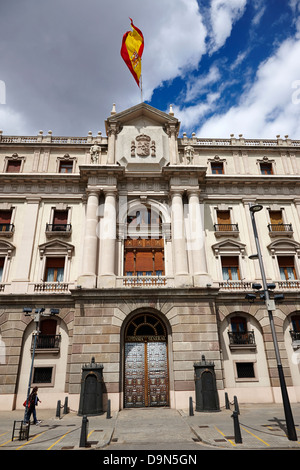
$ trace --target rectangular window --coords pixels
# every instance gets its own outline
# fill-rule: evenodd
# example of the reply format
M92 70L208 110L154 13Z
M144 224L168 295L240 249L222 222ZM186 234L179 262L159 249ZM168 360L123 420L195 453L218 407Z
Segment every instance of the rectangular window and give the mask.
M217 219L218 227L217 225L218 231L229 231L232 229L231 224L231 220L230 211L228 210L218 210L217 213Z
M252 362L239 362L241 363L236 363L237 378L242 379L251 378L255 378L254 363Z
M64 271L65 259L63 258L47 258L46 262L45 281L48 282L63 282L64 278Z
M60 161L59 172L62 173L72 173L73 169L73 161Z
M33 379L33 383L36 384L52 384L53 376L52 378L53 371L53 367L35 367L34 370Z
M232 281L239 280L240 280L239 261L239 260L238 256L234 257L230 256L224 256L222 257L221 258L222 266L222 270L223 280L227 281L232 280Z
M223 162L211 162L211 168L212 174L224 174L224 167Z
M21 160L8 160L6 171L6 172L15 173L19 173L21 169Z
M275 211L271 211L270 209L269 213L270 221L272 225L284 224L283 223L282 210Z
M282 280L293 280L297 279L295 267L294 262L294 257L292 256L278 256L278 261L281 279Z
M273 170L272 163L260 163L260 170L262 175L271 175L273 174Z
M52 230L55 231L65 231L67 230L68 216L68 210L54 210L53 219L53 223Z
M10 210L0 210L0 231L4 232L8 232L10 230L11 224L12 211Z

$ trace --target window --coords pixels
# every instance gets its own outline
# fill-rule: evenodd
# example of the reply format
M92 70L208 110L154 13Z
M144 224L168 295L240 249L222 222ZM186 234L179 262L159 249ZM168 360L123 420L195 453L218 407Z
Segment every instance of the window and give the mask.
M247 330L247 323L245 318L243 317L237 316L232 318L231 319L231 324L232 332L245 333Z
M270 221L272 225L284 224L283 223L282 211L280 210L275 210L277 211L271 210L269 212Z
M0 259L0 282L2 282L3 275L4 265L5 259L6 258L2 257Z
M281 280L285 281L286 280L293 280L297 279L295 267L294 262L294 257L292 256L278 256L278 262L280 273Z
M239 258L236 256L222 256L221 258L222 266L222 270L223 280L227 281L232 280L230 281L240 280L239 262Z
M237 378L240 379L242 379L255 378L254 363L252 362L242 362L238 363L237 361L236 366Z
M7 232L11 231L11 223L12 211L10 210L0 210L0 231L3 232Z
M292 320L293 331L296 332L300 333L300 315L294 315L291 320Z
M6 170L6 172L15 173L19 173L21 169L22 160L8 160Z
M217 212L218 230L221 231L226 231L231 230L231 222L230 211L228 210L218 210Z
M160 276L164 275L164 256L162 247L163 245L163 239L157 241L159 242L154 248L154 243L149 244L151 248L151 244L153 249L148 248L146 243L138 243L130 240L131 244L125 243L125 275L128 276ZM137 249L131 250L132 245ZM145 242L145 240L138 240L138 242Z
M68 210L54 210L53 219L53 231L65 231L67 227L68 217Z
M260 170L262 175L271 175L273 174L273 170L272 163L263 162L265 163L260 163Z
M52 384L53 382L53 367L35 367L34 370L33 379L33 383L36 384Z
M224 167L223 162L211 162L211 168L212 174L224 174Z
M73 169L73 161L66 161L62 160L61 162L60 160L59 171L61 173L72 173Z
M47 258L46 261L45 282L63 282L64 278L64 271L65 259L63 258Z

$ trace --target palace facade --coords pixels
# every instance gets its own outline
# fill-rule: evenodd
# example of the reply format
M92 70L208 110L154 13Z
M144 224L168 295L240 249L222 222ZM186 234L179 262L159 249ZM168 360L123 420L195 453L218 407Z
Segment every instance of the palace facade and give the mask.
M272 140L250 139L232 135L227 139L179 136L180 123L171 110L166 114L143 103L117 113L114 106L105 123L106 135L79 137L54 137L51 131L33 136L10 136L0 133L0 409L21 409L27 392L36 328L34 309L45 309L40 320L32 370L31 385L38 385L42 402L53 408L67 396L71 410L78 410L83 366L92 360L103 365L103 404L109 399L114 410L125 407L168 406L179 409L188 407L189 397L195 398L195 364L204 360L213 365L220 405L224 405L225 392L244 403L269 403L282 401L268 314L263 299L249 303L245 295L253 292L252 283L262 283L258 261L249 258L256 250L249 209L249 204L260 203L263 207L256 217L267 280L276 285L272 292L285 294L273 313L283 368L291 402L300 402L300 178L300 141L278 136ZM33 315L24 314L24 308L32 308ZM50 316L50 309L60 309L58 314Z

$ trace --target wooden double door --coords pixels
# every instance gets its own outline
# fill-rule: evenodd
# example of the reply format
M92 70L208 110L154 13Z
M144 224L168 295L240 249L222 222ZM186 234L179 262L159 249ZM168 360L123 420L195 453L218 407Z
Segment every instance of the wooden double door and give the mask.
M147 341L147 339L142 342L125 342L125 408L133 407L135 408L144 407L156 407L169 405L169 382L168 371L167 348L167 343L163 341Z

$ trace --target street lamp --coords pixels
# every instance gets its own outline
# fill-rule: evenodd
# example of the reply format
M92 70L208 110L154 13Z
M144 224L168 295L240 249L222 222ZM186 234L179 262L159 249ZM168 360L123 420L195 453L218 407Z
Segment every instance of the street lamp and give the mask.
M29 398L32 379L35 352L38 336L40 332L39 328L40 326L40 320L41 316L50 316L55 315L59 313L59 309L50 309L50 314L43 313L45 312L45 308L37 308L33 317L36 327L33 333L34 337L31 366L28 385L26 403L24 417L24 422L25 424L28 410L28 400ZM32 310L31 308L26 307L22 309L25 314L25 316L31 316Z
M274 346L279 378L281 390L286 422L288 439L292 441L296 441L297 437L293 417L291 408L281 361L277 339L272 312L276 310L274 298L270 300L269 289L274 289L275 287L274 283L268 285L266 279L258 235L255 219L255 213L261 210L263 207L258 204L252 205L250 202L249 207L257 252L257 256L259 263L263 286L263 297L268 312Z

